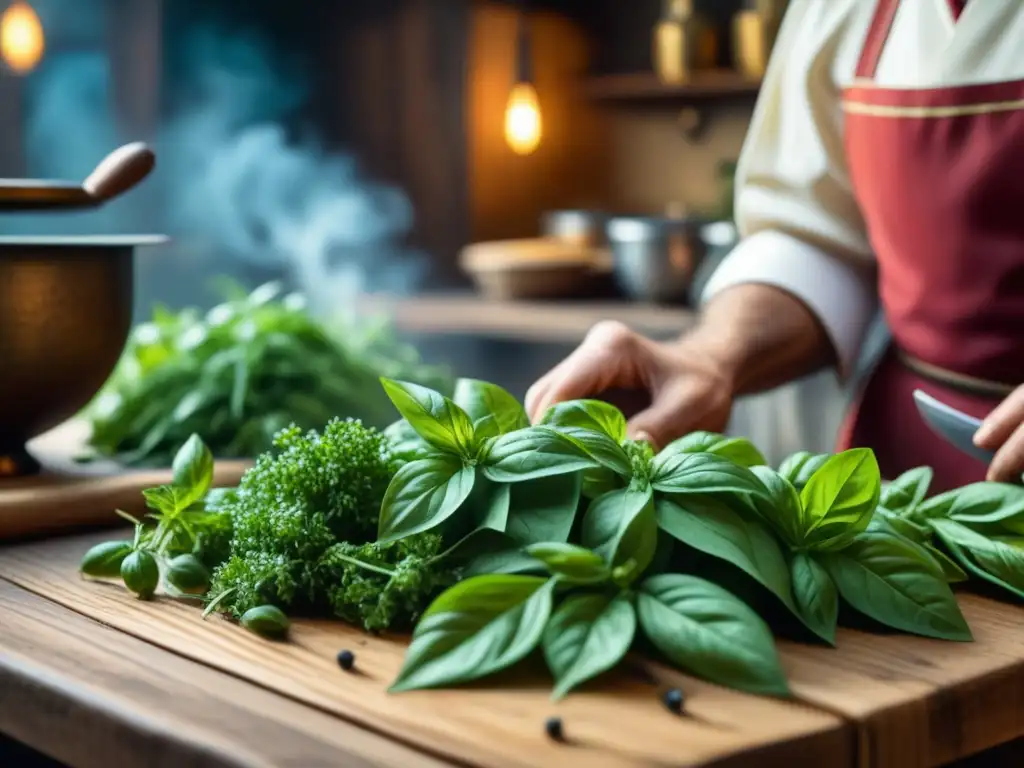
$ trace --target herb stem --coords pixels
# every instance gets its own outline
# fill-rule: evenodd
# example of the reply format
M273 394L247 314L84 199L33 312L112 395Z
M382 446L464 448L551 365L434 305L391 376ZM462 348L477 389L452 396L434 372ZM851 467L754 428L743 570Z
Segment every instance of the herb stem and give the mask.
M333 556L348 563L385 576L392 579L395 575L394 571L362 561L354 557L347 555L335 552Z

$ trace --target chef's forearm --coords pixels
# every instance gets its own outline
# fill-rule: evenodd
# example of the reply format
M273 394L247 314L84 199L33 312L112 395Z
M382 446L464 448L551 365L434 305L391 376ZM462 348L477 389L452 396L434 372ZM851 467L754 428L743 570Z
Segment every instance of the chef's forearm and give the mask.
M835 364L835 352L827 334L816 317L803 302L781 289L761 284L736 285L713 297L703 309L697 326L680 341L683 352L694 346L718 364L722 373L732 384L735 394L749 394L767 390Z

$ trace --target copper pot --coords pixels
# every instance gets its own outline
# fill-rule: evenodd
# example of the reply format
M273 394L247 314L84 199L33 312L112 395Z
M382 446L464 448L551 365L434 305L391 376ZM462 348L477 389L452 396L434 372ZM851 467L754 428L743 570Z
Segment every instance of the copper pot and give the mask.
M37 472L40 466L26 451L25 442L76 414L101 388L117 363L129 335L133 306L133 255L136 246L160 244L167 239L159 236L0 237L0 478ZM82 183L0 179L0 211L80 209L97 206L129 190L149 174L156 161L148 146L137 142L120 148L99 163L94 172Z

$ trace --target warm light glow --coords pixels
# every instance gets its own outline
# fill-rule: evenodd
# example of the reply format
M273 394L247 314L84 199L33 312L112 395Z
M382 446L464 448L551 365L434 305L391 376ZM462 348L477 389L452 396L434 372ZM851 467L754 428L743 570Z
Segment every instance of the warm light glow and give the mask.
M16 0L4 12L0 20L0 54L7 65L17 73L26 73L34 69L41 59L45 48L44 33L39 17L31 6L21 0Z
M517 83L511 91L505 113L505 138L512 150L521 155L527 155L535 151L540 142L542 134L542 120L537 95L533 86L528 83Z

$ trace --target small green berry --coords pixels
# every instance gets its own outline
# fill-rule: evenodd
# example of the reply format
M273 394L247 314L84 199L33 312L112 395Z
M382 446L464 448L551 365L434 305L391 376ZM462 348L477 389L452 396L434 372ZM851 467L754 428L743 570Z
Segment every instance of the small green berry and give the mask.
M286 636L290 627L290 622L287 616L278 608L272 605L262 605L250 609L243 614L240 621L244 627L259 635L270 638L282 638Z
M350 671L353 667L355 662L355 656L353 652L346 649L339 652L337 656L337 660L341 668L346 671Z
M99 578L113 578L120 575L122 562L132 551L131 541L109 541L94 546L84 555L80 567L81 572L87 576Z
M210 582L210 574L208 570L198 557L192 554L184 554L172 558L167 564L165 578L170 585L179 591L186 594L200 595L208 591Z
M120 566L120 574L127 588L134 593L141 599L148 599L152 597L158 585L160 576L159 568L156 560L151 553L145 550L136 550L131 552L125 557Z

